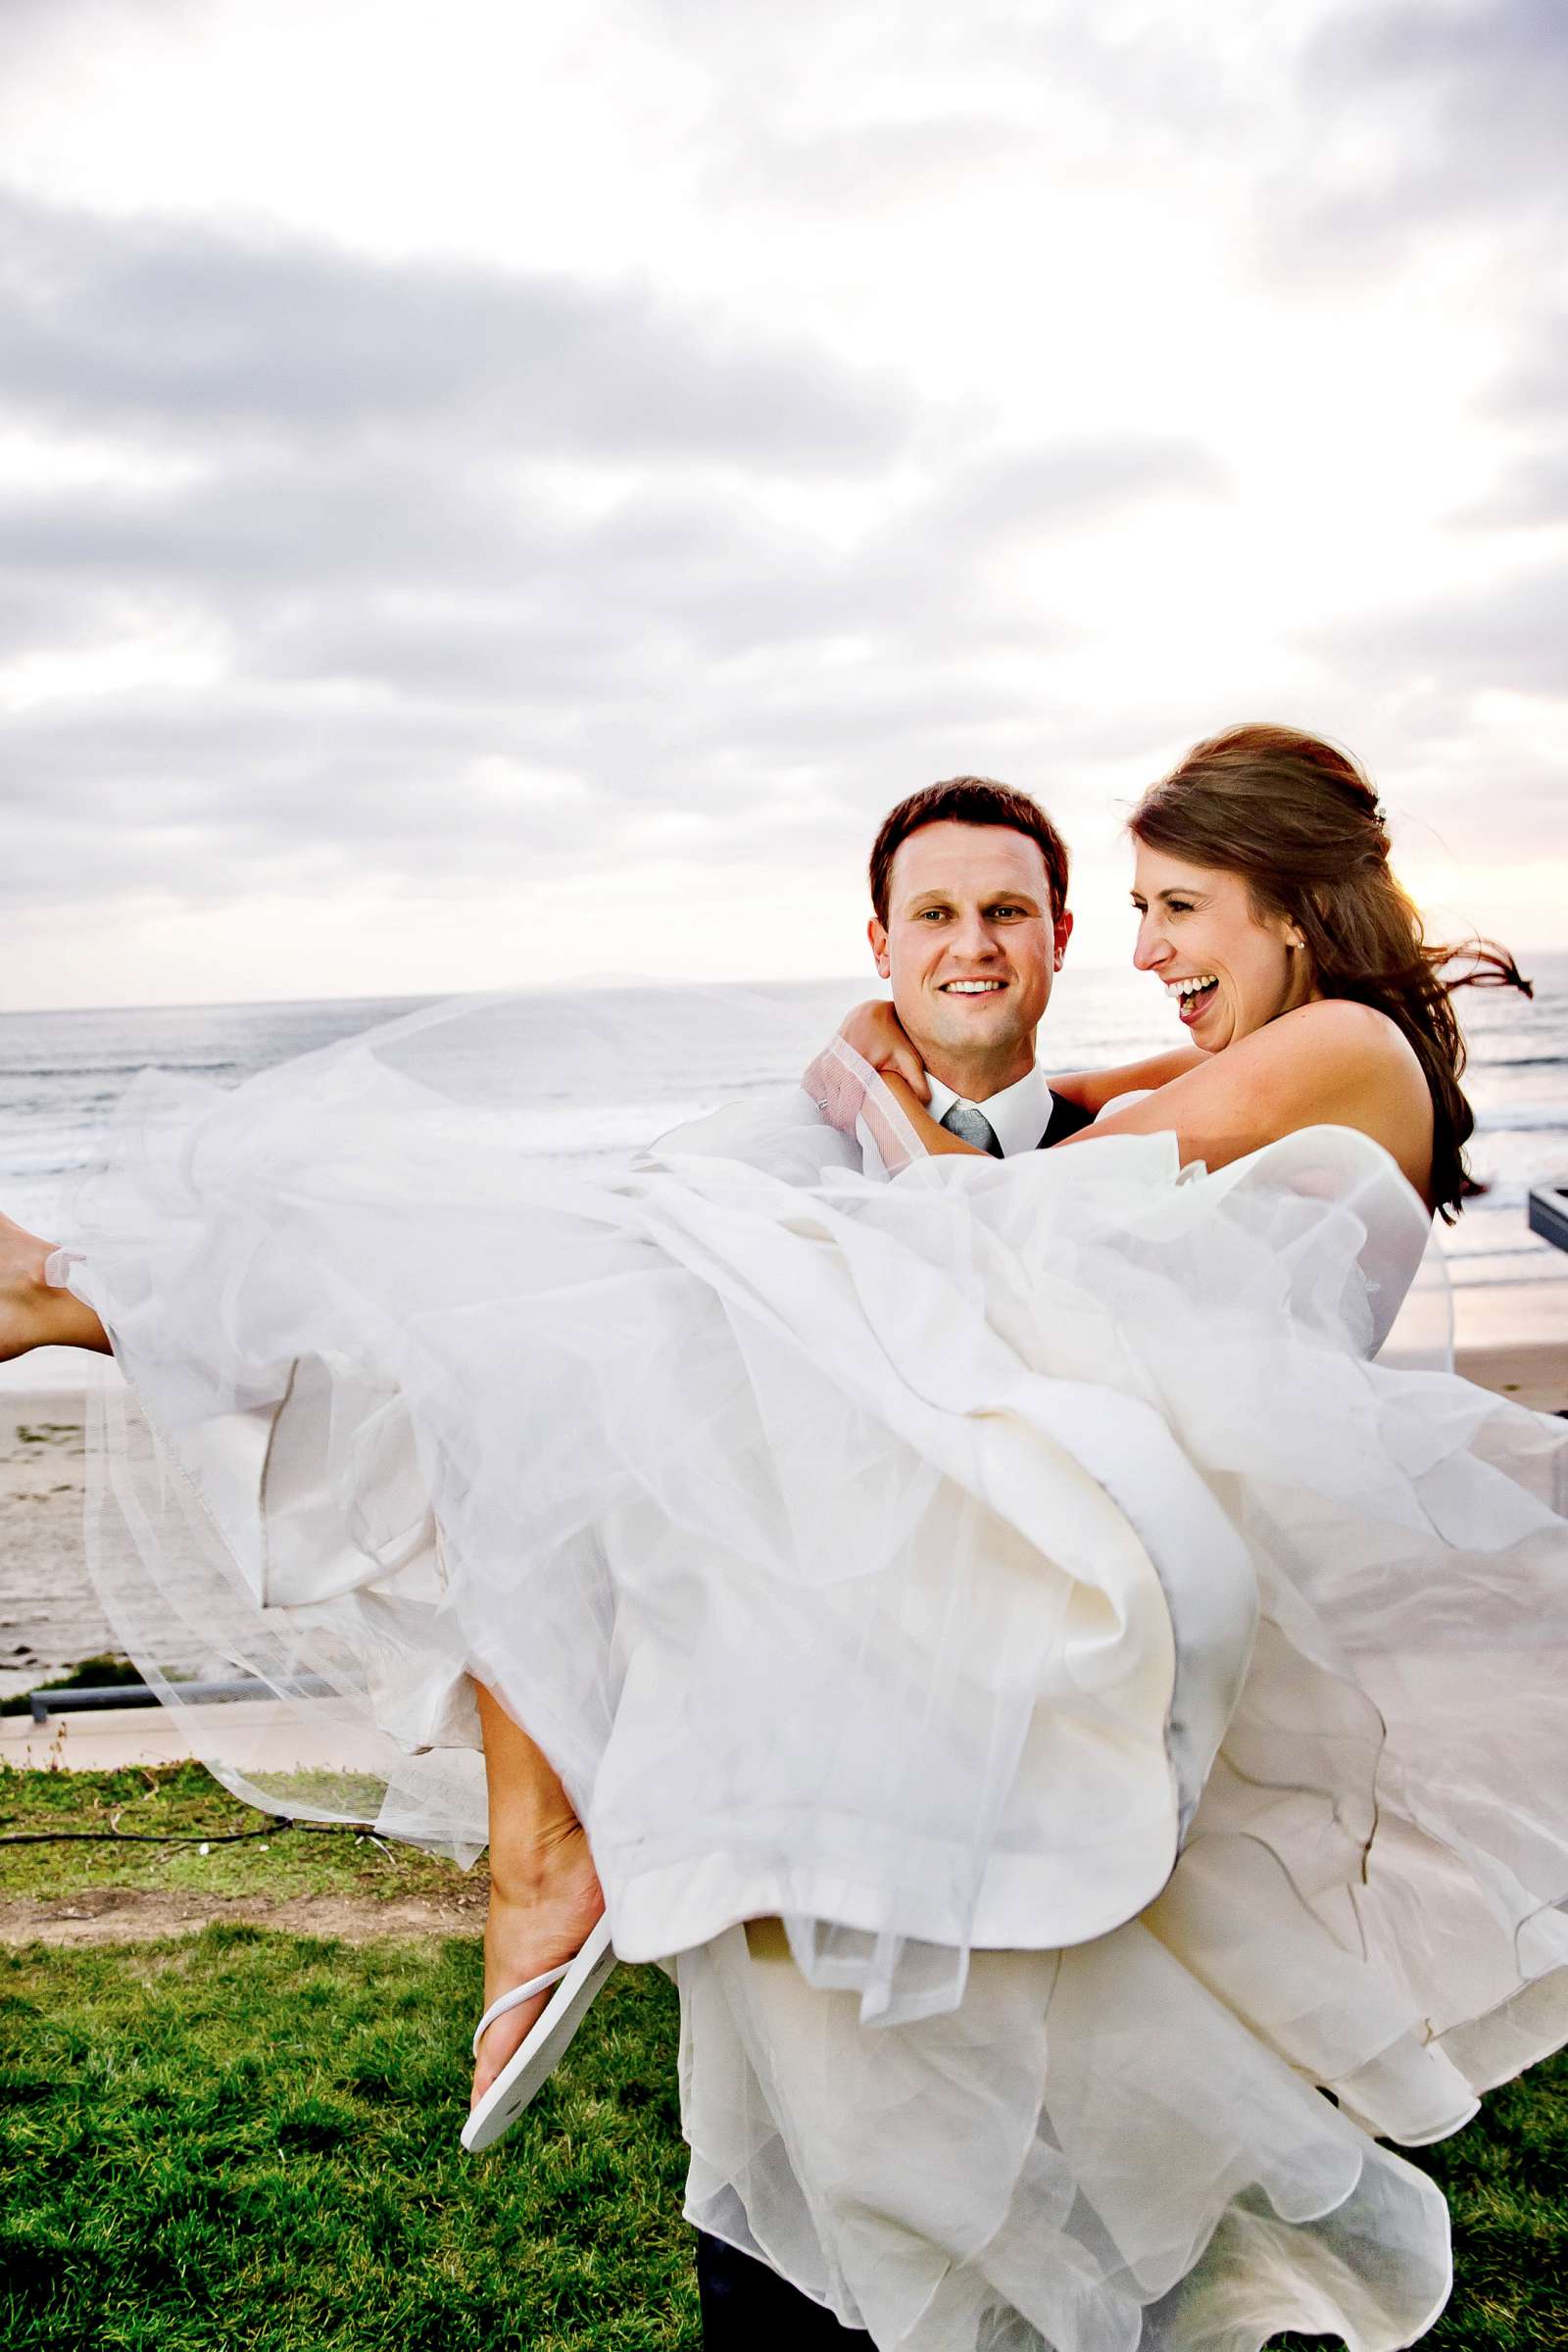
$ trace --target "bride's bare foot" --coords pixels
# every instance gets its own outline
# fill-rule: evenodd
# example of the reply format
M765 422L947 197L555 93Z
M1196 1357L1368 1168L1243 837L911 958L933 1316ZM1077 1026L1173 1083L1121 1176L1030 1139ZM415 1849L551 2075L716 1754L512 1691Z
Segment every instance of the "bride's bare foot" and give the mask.
M51 1295L42 1277L51 1247L0 1214L0 1361L15 1358L45 1343Z
M43 1272L54 1246L0 1214L0 1361L9 1360L43 1346L69 1346L109 1353L110 1344L98 1315L69 1292L47 1285Z
M583 1831L574 1821L562 1835L520 1856L510 1854L501 1866L492 1852L492 1887L485 1932L484 2007L512 1988L574 1957L604 1911L604 1898ZM480 2097L524 2040L551 1996L546 1992L499 2018L482 2037L474 2073L470 2105Z

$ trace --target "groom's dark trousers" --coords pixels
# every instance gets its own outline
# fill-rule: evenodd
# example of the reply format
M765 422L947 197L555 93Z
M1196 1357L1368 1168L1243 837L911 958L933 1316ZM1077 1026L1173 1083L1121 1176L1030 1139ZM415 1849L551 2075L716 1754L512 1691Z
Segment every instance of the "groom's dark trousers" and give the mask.
M828 2352L828 2347L872 2346L867 2332L849 2328L760 2262L703 2232L698 2233L697 2264L705 2352Z

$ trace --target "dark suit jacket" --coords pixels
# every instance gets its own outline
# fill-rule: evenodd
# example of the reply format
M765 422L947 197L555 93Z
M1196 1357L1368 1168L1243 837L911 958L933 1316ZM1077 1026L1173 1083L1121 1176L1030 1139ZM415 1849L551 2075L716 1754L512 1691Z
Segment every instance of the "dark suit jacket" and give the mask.
M1036 1149L1050 1148L1093 1123L1093 1114L1072 1103L1054 1096L1052 1117Z

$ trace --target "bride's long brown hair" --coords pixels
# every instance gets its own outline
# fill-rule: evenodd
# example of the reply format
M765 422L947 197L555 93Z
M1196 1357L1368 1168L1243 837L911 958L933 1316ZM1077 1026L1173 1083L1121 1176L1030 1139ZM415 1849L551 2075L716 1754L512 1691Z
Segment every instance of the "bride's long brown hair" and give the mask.
M1471 985L1513 986L1532 996L1511 956L1491 942L1473 940L1455 947L1427 943L1421 913L1391 872L1385 816L1369 779L1346 752L1309 734L1284 726L1253 724L1234 728L1197 744L1165 778L1147 789L1130 821L1129 831L1145 846L1246 877L1255 910L1293 922L1304 941L1315 984L1324 996L1371 1004L1396 1022L1420 1059L1434 1105L1432 1191L1445 1221L1452 1222L1467 1189L1463 1150L1475 1125L1461 1083L1466 1047L1451 1000L1454 989Z

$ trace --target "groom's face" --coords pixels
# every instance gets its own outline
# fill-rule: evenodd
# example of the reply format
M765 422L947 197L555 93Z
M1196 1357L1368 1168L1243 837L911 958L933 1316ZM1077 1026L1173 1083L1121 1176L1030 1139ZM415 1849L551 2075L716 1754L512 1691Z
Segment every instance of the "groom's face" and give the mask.
M993 1092L1020 1077L1033 1065L1035 1032L1045 1011L1072 926L1071 914L1054 907L1044 855L1035 839L1006 827L943 821L920 828L900 845L892 863L887 925L873 919L868 930L879 972L891 982L894 1004L902 1024L935 1075L973 1099L977 1078Z

